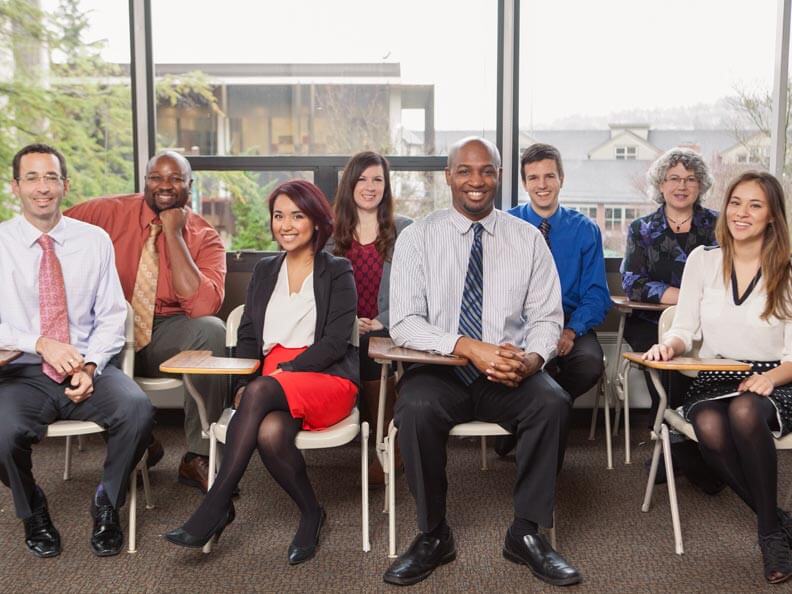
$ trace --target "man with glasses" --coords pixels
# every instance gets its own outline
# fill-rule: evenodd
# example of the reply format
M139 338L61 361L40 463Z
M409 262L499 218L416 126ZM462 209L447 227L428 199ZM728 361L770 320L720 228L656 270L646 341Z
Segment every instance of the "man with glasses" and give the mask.
M574 400L595 386L604 372L603 352L593 329L603 322L611 304L606 277L602 238L598 226L586 216L559 204L559 196L565 178L560 152L551 145L536 143L525 149L520 162L522 183L530 198L529 202L511 209L510 213L538 228L550 249L560 278L564 313L564 326L556 348L556 356L545 368ZM495 450L502 457L514 448L515 440L512 435L495 439Z
M70 208L64 214L104 228L112 238L116 254L116 263L124 293L135 311L135 375L147 377L160 377L159 364L183 350L209 350L219 357L223 355L225 343L224 323L214 316L223 304L226 268L225 249L217 231L202 217L187 207L193 181L190 164L182 155L174 151L165 151L153 157L147 165L144 193L97 198ZM185 399L185 430L188 450L179 465L178 482L206 491L208 480L208 440L204 439L197 406L188 394ZM204 395L209 423L218 418L226 402L226 382L224 376L199 376L194 380L197 390ZM148 453L152 464L162 458L162 446L155 440Z
M123 348L127 310L114 264L113 247L106 233L95 227L60 215L60 205L69 188L65 159L56 149L44 144L32 144L19 151L13 159L12 193L19 199L22 213L0 225L0 349L23 352L19 358L0 368L0 478L12 491L16 513L24 522L26 547L37 557L56 557L61 551L60 536L49 515L46 497L32 476L31 445L45 436L48 424L60 419L96 422L107 430L107 454L102 478L90 506L94 524L90 542L93 552L100 557L118 554L124 544L118 511L125 501L128 478L150 442L153 410L149 400L133 380L108 362Z

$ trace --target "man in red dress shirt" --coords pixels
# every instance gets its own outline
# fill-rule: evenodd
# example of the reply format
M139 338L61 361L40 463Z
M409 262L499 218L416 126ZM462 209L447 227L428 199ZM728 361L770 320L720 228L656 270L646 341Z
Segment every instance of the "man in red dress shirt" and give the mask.
M224 322L213 316L220 308L223 300L226 269L225 248L216 230L203 218L186 207L192 186L191 166L183 156L173 151L165 151L152 158L147 165L145 193L97 198L69 208L64 215L103 227L113 241L118 271L125 296L135 309L136 376L160 377L159 364L183 350L210 350L216 355L223 355L225 343ZM202 438L200 420L195 402L188 395L185 399L185 427L187 451L180 464L178 482L206 490L208 470L208 441ZM196 388L205 396L209 423L218 418L226 402L226 384L224 376L203 376L195 379ZM156 463L162 456L161 445L154 441L148 456Z

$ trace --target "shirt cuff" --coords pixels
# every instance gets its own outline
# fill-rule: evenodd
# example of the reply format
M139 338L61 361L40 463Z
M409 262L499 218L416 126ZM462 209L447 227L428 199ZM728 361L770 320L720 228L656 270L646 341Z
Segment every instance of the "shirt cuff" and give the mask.
M437 352L444 355L452 355L458 340L464 336L460 334L444 334L439 337L438 342L438 347Z
M96 368L94 374L96 376L100 375L112 357L103 354L93 353L87 353L83 356L86 363L92 363L96 365Z
M41 335L19 333L18 335L17 348L23 352L35 355L38 355L36 348L36 344Z

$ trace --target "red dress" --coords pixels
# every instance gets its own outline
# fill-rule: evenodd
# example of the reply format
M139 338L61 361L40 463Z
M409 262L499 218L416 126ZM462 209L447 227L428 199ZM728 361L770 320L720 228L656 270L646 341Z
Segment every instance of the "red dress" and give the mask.
M302 429L307 430L321 430L336 424L348 416L355 404L358 388L353 382L345 378L319 372L295 371L282 371L271 377L279 383L286 397L292 417L296 419L302 419ZM264 358L262 375L268 375L277 369L279 363L291 361L307 349L307 347L287 348L277 343Z

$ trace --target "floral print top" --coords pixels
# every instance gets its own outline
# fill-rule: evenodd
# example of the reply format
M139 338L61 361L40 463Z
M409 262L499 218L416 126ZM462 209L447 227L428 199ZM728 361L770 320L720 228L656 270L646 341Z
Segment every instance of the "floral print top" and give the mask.
M626 250L621 266L622 287L625 294L630 300L653 303L658 303L668 286L680 288L683 270L688 256L693 249L701 245L709 246L716 245L715 234L715 226L718 212L695 204L689 233L677 236L668 225L665 214L665 206L661 205L655 212L633 221L629 227ZM635 316L657 323L660 314L654 312L633 312Z

